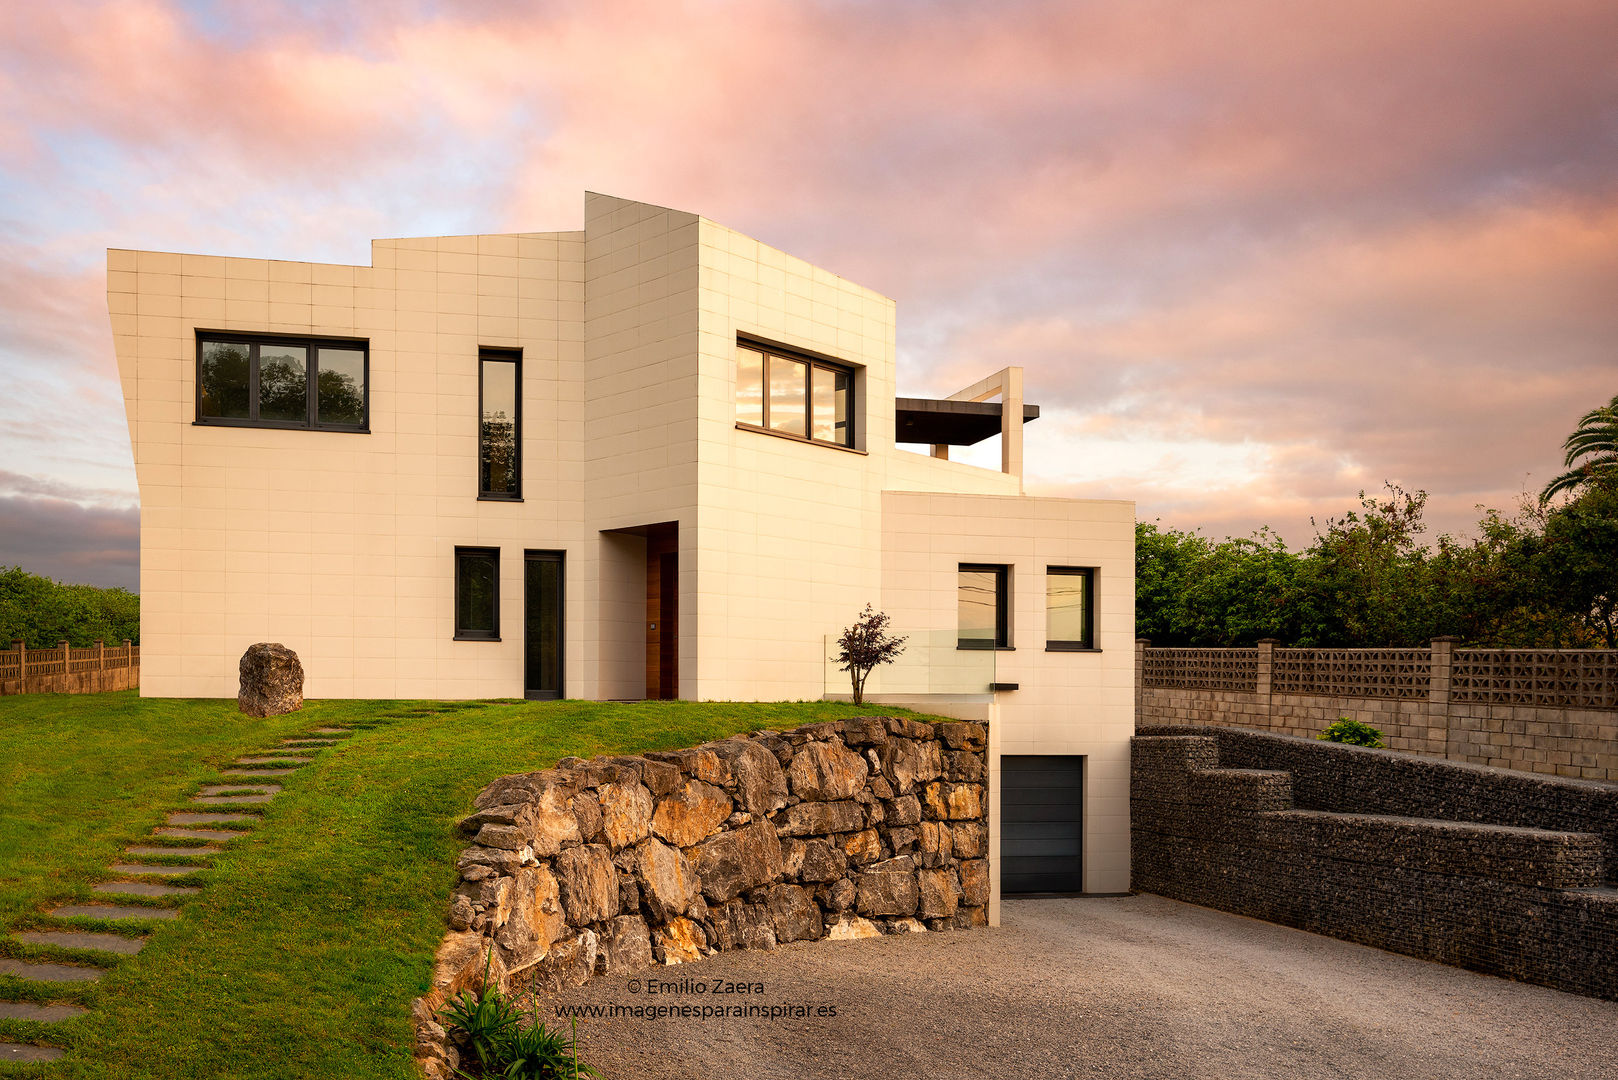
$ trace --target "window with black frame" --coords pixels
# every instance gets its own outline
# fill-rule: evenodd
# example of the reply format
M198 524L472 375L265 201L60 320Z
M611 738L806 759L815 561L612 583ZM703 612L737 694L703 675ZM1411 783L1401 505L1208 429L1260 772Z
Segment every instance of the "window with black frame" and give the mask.
M455 547L455 608L454 639L500 641L499 622L499 549L490 547L459 547Z
M514 350L482 349L479 358L479 499L521 501L521 353Z
M1047 571L1047 624L1046 649L1052 651L1092 651L1095 647L1094 568L1048 566Z
M741 426L801 440L851 448L855 447L854 412L854 369L815 357L798 355L746 340L737 345L736 393L737 422Z
M1010 647L1009 593L1009 566L995 564L958 564L958 647L962 649L997 649Z
M197 338L196 424L296 428L357 432L368 431L368 341L358 340L198 331Z

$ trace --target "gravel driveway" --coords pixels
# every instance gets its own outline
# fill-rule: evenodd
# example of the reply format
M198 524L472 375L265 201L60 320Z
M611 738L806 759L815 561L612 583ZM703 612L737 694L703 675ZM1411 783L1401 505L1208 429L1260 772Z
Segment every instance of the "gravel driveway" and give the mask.
M1096 1077L1121 1078L1390 1078L1618 1078L1618 1005L1464 971L1152 896L1008 901L1001 929L792 945L767 953L728 953L693 964L634 974L600 979L546 1003L640 1006L757 1006L787 1014L778 1019L601 1017L579 1023L587 1058L613 1080L701 1077L771 1080L892 1077L971 1078ZM714 983L762 987L749 993L716 993ZM656 980L687 986L650 993Z

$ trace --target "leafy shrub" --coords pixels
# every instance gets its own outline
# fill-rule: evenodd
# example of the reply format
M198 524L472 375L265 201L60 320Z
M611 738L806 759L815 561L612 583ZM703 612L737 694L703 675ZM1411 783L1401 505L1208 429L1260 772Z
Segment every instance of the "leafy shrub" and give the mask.
M1336 743L1378 748L1385 746L1382 740L1383 734L1380 730L1348 717L1342 717L1323 730L1317 739Z

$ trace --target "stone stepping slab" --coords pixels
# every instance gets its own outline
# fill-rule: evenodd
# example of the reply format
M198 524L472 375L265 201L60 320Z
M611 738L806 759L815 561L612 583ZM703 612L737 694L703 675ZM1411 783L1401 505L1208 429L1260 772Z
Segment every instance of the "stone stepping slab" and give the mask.
M0 957L0 974L31 980L51 982L88 982L98 980L103 972L99 969L67 964L30 962Z
M281 763L294 762L300 764L309 764L313 759L309 757L299 757L291 755L255 755L238 758L233 764L244 765Z
M350 735L350 729L338 727L320 727L311 729L311 733L315 734Z
M282 746L299 747L305 747L311 749L336 746L343 740L333 737L303 737L282 739Z
M191 895L201 892L201 886L174 886L143 882L102 882L91 887L94 892L151 897Z
M151 865L139 864L117 863L110 867L111 871L118 874L133 875L159 875L176 876L194 873L203 868L194 866Z
M231 796L194 796L188 801L193 804L206 805L253 804L261 804L270 802L275 797L275 793Z
M228 841L241 838L245 833L238 831L212 830L160 827L153 830L155 836L205 840L212 841ZM175 853L186 854L199 853L208 849L200 848L176 848Z
M125 906L101 904L87 904L85 905L65 905L52 910L48 914L58 917L86 917L112 920L141 919L172 920L180 915L179 909L139 906Z
M167 815L167 822L172 825L190 825L235 822L257 822L259 815L249 813L187 812L174 812Z
M278 784L244 784L223 784L207 785L199 789L198 796L217 796L227 792L241 792L267 794L279 793L283 788Z
M48 1023L54 1023L86 1014L88 1010L81 1007L70 1005L38 1005L26 1003L0 1001L0 1019L12 1019Z
M63 1056L64 1051L54 1047L0 1042L0 1062L28 1063L53 1061Z
M125 854L136 856L168 856L193 857L210 857L220 853L223 849L214 846L192 847L173 847L141 845L125 848Z
M126 955L135 955L144 947L145 940L126 937L116 934L69 931L28 931L13 934L16 939L30 944L54 946L66 948L90 949Z
M253 769L226 769L218 771L220 775L229 776L254 777L284 776L296 772L295 768L255 768Z

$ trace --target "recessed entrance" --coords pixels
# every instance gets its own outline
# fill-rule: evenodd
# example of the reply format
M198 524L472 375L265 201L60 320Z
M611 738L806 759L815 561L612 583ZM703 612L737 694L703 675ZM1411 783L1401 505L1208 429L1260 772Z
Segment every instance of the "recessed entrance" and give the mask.
M524 551L524 694L527 699L560 699L563 693L563 647L564 553L559 551L530 551Z
M674 699L679 697L678 659L679 655L679 622L678 523L664 523L646 527L646 697L653 699Z
M1083 890L1082 855L1083 815L1083 756L1022 756L1001 756L1001 884L1003 894L1054 893L1077 893Z

